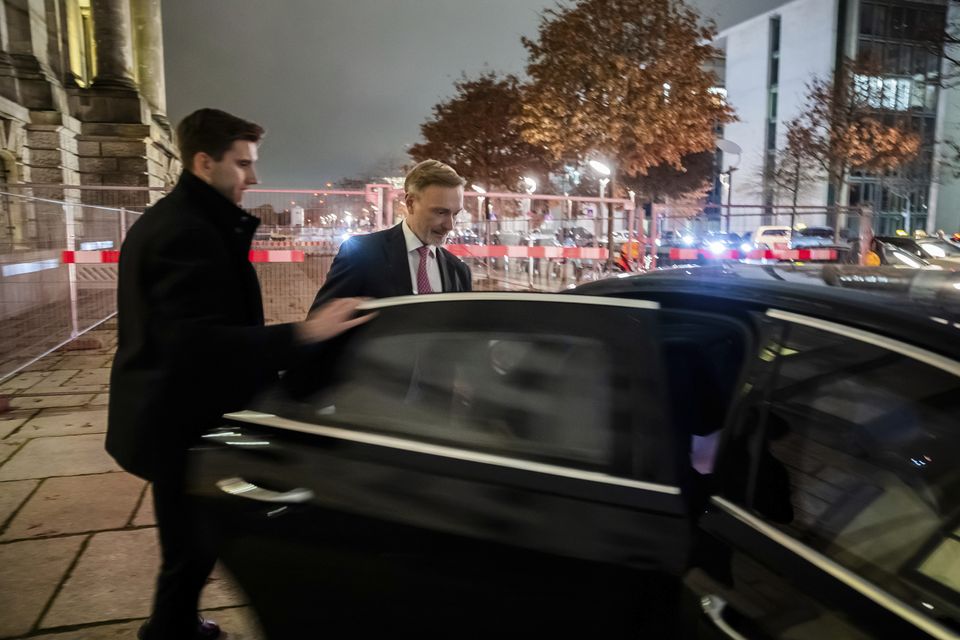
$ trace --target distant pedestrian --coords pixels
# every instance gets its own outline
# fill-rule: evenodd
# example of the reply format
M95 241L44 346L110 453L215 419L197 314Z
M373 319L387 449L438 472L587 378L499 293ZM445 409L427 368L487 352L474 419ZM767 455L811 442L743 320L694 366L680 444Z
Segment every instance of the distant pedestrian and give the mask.
M320 308L306 322L265 327L260 287L247 255L259 221L239 207L245 189L258 182L255 169L262 127L215 109L201 109L183 119L176 131L184 171L172 192L146 211L130 230L121 250L118 291L118 346L112 369L106 448L125 470L151 481L162 559L151 619L138 630L140 640L176 640L211 639L220 636L219 626L198 616L198 597L217 559L199 528L197 508L185 492L187 452L205 430L216 426L223 413L238 410L293 361L301 346L326 340L370 318L354 316L359 300L337 300Z
M472 291L471 274L468 265L442 247L443 241L453 228L456 216L462 211L465 180L451 167L435 160L426 160L415 166L405 178L406 219L394 227L367 235L356 235L343 243L313 304L314 309L332 298L360 296L378 298L417 294Z

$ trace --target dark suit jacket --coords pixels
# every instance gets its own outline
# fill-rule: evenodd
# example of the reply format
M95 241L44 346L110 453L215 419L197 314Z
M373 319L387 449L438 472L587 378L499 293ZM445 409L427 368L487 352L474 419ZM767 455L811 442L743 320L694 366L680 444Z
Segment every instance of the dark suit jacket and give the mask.
M295 357L293 325L265 326L258 278L248 258L251 241L259 222L188 171L184 173L175 189L151 208L133 225L122 247L119 266L118 301L118 346L112 370L106 448L124 469L151 480L182 472L186 449L196 442L203 429L215 426L223 413L241 409Z
M368 297L377 298L412 295L413 289L403 227L399 224L388 229L370 234L352 237L342 245L330 269L325 282L317 294L311 310L333 298L354 297ZM468 292L472 289L470 268L461 260L442 247L438 247L437 254L443 288L443 292Z

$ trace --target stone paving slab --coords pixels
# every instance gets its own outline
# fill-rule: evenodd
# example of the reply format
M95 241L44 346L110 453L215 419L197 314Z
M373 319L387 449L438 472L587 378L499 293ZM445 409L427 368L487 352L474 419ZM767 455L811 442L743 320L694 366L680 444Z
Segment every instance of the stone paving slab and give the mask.
M27 371L16 375L9 379L0 386L0 393L15 393L24 391L41 382L50 374L46 371Z
M234 607L230 608L201 611L203 616L220 624L223 631L222 640L266 640L258 623L254 612L248 607ZM30 640L132 640L144 620L138 620L122 623L91 626L66 632L47 633L29 636Z
M44 481L42 485L18 513L0 538L0 541L124 528L136 507L144 486L144 481L125 473L109 473L100 475L52 478Z
M37 438L30 440L6 462L0 468L0 481L65 476L84 475L120 471L119 467L104 449L103 436L99 434Z
M104 407L90 410L43 409L22 425L15 434L8 436L7 441L14 442L21 442L30 438L70 435L82 435L94 433L105 433L107 424L107 412Z
M20 481L4 482L0 484L0 531L16 510L21 506L28 496L40 482L39 480L22 480Z
M46 372L41 372L42 378L38 383L26 389L31 393L55 392L61 390L60 387L65 384L77 375L81 371L78 369L62 369Z
M0 465L4 462L18 449L19 445L14 443L0 443Z
M36 410L23 410L19 411L12 411L6 414L0 415L0 440L2 440L18 429L31 417L36 414Z
M110 368L97 368L81 371L70 380L70 385L109 385Z
M90 403L94 400L93 394L71 394L68 395L28 396L12 397L11 402L13 408L18 410L47 408L58 407L81 407Z
M25 372L40 371L47 371L54 367L59 363L61 356L57 355L50 355L39 360L23 369Z
M84 539L84 535L43 540L29 540L0 545L0 612L0 638L25 634L33 628L55 590L76 556Z
M29 636L29 640L135 640L137 631L144 620L135 621L86 627L64 632L47 633ZM233 640L232 636L222 640Z
M109 389L108 385L99 385L95 384L87 385L65 384L50 390L59 393L82 394L97 394L108 391ZM37 393L32 390L28 393Z
M40 625L44 629L62 626L92 623L107 620L139 618L146 617L150 611L155 580L159 566L159 552L155 528L147 529L107 532L95 534ZM201 608L225 607L246 604L246 597L218 567L205 589L201 601Z
M64 355L60 361L52 368L57 370L68 369L92 369L105 367L109 367L112 362L112 356L101 354L96 355Z
M143 496L140 506L131 524L136 527L143 526L155 526L156 524L152 493L152 489L148 486Z
M90 402L90 406L107 406L109 399L109 393L102 393L93 398Z

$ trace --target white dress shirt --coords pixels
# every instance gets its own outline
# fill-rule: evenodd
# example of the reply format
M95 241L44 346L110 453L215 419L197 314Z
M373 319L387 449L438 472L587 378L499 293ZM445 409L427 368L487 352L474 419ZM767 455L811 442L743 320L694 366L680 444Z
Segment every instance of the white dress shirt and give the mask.
M420 260L418 249L424 244L409 227L405 219L401 224L405 238L412 285L414 294L419 294L417 282ZM441 276L437 258L437 247L428 244L427 273L433 294L443 292Z

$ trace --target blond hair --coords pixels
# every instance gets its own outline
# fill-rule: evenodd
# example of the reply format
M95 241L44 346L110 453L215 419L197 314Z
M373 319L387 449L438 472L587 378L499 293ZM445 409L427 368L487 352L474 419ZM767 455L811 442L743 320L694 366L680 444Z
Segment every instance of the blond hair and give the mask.
M419 163L407 174L404 184L405 192L410 195L416 195L429 186L438 185L448 187L462 187L466 184L466 180L457 174L453 168L446 164L436 160L429 159Z

